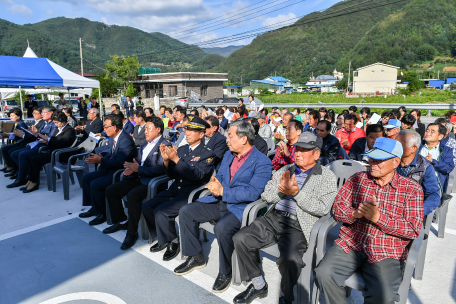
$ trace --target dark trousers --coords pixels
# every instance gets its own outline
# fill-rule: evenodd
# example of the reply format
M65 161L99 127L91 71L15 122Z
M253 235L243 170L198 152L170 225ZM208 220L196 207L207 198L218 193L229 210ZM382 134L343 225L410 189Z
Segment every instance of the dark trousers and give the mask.
M401 261L393 259L386 259L379 262L372 263L368 263L366 254L362 251L357 252L352 250L347 254L343 249L334 243L318 266L315 270L316 276L316 282L324 294L325 299L327 304L341 304L346 303L345 280L357 271L361 271L363 277L366 285L366 290L363 294L365 304L392 304L399 300L398 289L402 280Z
M31 155L28 159L28 180L34 183L38 183L39 185L40 179L40 173L41 169L43 166L51 161L51 153L43 153L39 154Z
M233 238L240 269L241 280L247 282L254 278L262 275L257 255L257 250L277 243L280 252L280 256L276 262L282 277L281 282L281 290L286 300L292 302L294 299L293 292L293 288L297 283L302 270L305 265L303 262L303 256L307 249L307 242L298 221L276 213L273 211L257 219L250 225L243 228Z
M204 203L196 201L181 208L179 215L179 220L182 242L181 246L183 255L188 256L193 256L202 255L203 251L201 243L199 239L199 224L213 220L217 221L214 230L219 247L219 271L223 276L232 272L232 255L234 250L233 237L239 230L241 226L241 222L234 214L227 210L227 204L220 201L216 203Z
M14 162L11 157L11 153L17 150L25 148L17 144L10 144L1 147L1 152L3 156L5 163L9 168L14 167Z
M18 178L21 179L26 179L27 177L28 167L27 169L28 162L28 158L33 155L38 153L38 148L30 149L25 147L25 148L20 149L16 150L11 153L11 157L14 162L14 166L18 171Z
M147 194L148 186L141 183L139 176L138 178L128 178L111 185L106 188L106 198L108 202L112 221L115 224L127 220L122 203L122 198L127 195L128 209L128 234L136 234L138 230L138 224L140 220L142 201L146 198Z
M133 116L134 112L134 110L128 107L127 109L126 107L126 113L127 117Z
M105 191L108 186L112 184L112 180L114 171L110 171L101 169L103 170L94 171L84 175L82 180L83 196L83 206L92 206L92 214L106 214Z
M177 234L174 219L179 213L180 208L188 203L188 199L189 193L186 192L178 194L172 197L170 191L167 190L160 193L152 199L145 202L142 206L142 211L151 235L157 234L158 240L158 244L162 245L171 241L177 238Z

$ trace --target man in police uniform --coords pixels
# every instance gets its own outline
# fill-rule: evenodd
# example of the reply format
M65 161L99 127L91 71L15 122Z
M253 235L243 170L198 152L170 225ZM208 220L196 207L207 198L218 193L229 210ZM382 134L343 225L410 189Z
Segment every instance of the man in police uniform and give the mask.
M195 189L206 184L209 180L214 170L214 165L215 153L209 149L201 142L209 125L205 120L190 113L188 116L188 122L184 129L185 134L188 145L181 146L177 150L176 146L168 147L162 144L160 146L160 150L167 173L170 178L175 180L169 189L160 193L152 199L144 203L142 207L143 214L151 234L153 235L157 234L158 242L149 250L152 252L158 252L167 249L163 256L163 260L168 261L179 255L180 249L179 240L177 236L174 219L179 213L180 208L188 203L189 194Z

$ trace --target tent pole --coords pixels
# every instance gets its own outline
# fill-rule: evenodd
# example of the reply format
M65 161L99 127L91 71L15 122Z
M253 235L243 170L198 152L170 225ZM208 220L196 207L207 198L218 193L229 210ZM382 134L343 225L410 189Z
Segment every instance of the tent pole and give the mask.
M102 120L104 116L104 114L101 98L101 84L99 87L99 101L100 111L101 109L100 113L102 113Z
M21 86L19 86L20 97L20 101L22 114L22 118L24 119L24 113L23 106L22 97L22 93Z

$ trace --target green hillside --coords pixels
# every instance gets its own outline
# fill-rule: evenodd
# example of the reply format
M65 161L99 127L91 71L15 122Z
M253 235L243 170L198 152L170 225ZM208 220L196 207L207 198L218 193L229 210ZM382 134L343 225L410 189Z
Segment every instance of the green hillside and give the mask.
M405 67L414 63L433 59L436 55L446 56L450 54L452 46L456 50L456 1L447 1L439 0L431 1L419 0L399 1L395 0L375 1L368 5L364 4L365 0L349 0L340 2L323 12L312 13L300 19L293 25L258 36L248 45L230 55L224 62L213 70L229 72L231 81L239 81L242 74L243 80L261 79L275 72L296 82L304 82L309 75L330 74L336 67L338 71L348 72L348 64L350 60L354 68L377 62L382 62ZM358 9L378 6L383 3L388 4L371 9L362 10ZM325 16L340 15L340 16L320 20ZM350 11L350 14L341 13Z
M238 50L244 46L240 45L231 45L229 46L223 47L203 48L202 49L208 54L216 54L224 57L228 57L229 56L234 52Z
M27 38L32 48L39 57L45 57L73 71L80 71L79 46L79 38L83 38L83 46L84 58L97 65L104 67L104 63L110 59L110 55L122 55L129 56L133 54L152 53L147 55L138 56L142 65L148 66L152 63L158 63L168 65L175 63L184 63L198 69L199 65L192 65L207 56L205 52L197 47L188 45L161 33L149 33L127 26L109 26L100 22L94 22L84 18L71 19L62 17L50 19L34 24L19 25L0 19L0 48L3 52L16 56L22 56L27 46ZM101 70L85 62L84 67L85 72L99 73ZM195 49L191 52L168 51L175 48L186 49ZM212 68L215 64L207 67Z

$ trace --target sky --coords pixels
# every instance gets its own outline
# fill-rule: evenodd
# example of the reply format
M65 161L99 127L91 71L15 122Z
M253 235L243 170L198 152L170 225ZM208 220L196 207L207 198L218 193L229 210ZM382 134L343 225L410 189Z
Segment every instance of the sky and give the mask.
M130 26L148 32L160 32L189 44L198 44L202 47L221 47L229 45L247 45L255 38L241 33L258 29L262 31L278 28L293 23L303 16L312 12L325 9L342 0L238 0L234 1L212 0L71 0L0 0L0 18L18 24L36 23L50 18L61 17L74 18L81 17L111 25Z

